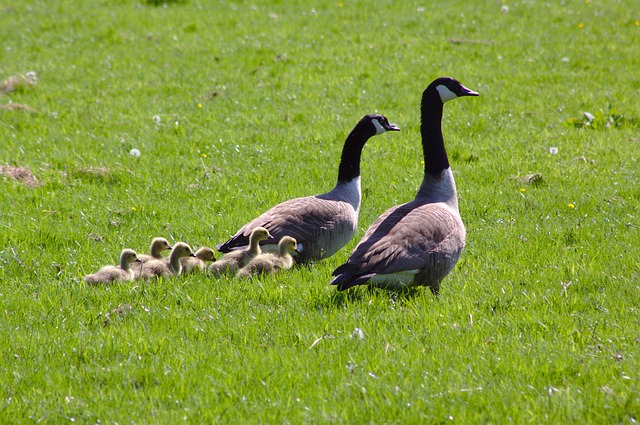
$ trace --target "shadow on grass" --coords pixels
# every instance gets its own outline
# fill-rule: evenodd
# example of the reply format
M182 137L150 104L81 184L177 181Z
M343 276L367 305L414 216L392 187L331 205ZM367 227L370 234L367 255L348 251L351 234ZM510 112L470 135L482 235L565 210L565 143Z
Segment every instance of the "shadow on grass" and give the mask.
M394 303L401 303L413 299L417 296L422 296L426 290L429 295L431 294L428 288L409 288L399 291L392 291L368 286L351 288L345 291L335 291L326 298L318 301L316 305L319 308L346 308L350 305L364 302L365 303L369 302L373 299L385 299L389 302Z

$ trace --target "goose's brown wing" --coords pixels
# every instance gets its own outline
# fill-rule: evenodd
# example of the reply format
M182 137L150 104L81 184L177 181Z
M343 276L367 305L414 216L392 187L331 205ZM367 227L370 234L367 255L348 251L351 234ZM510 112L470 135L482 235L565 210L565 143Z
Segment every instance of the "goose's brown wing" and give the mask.
M221 252L228 252L248 245L251 232L257 226L265 227L274 238L261 242L261 244L276 244L284 236L291 236L304 246L310 244L316 244L321 245L326 243L327 234L349 230L354 231L357 223L357 217L353 208L347 202L324 199L317 196L312 196L290 200L277 205L245 225L231 238L224 243L215 247Z
M459 217L450 207L442 203L420 205L414 201L388 210L372 224L345 264L339 267L333 272L334 278L331 283L342 289L359 284L363 284L376 274L389 274L414 270L422 270L436 267L440 268L439 264L448 257L456 257L464 245L465 237L464 227Z

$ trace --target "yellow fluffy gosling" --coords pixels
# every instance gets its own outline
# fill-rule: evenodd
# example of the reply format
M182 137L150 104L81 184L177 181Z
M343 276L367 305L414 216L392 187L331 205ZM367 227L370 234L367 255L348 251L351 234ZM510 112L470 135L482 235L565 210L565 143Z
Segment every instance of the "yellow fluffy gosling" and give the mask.
M153 260L143 264L140 271L135 270L137 279L139 277L145 279L155 277L169 277L181 274L182 270L180 259L189 256L193 257L195 256L187 243L179 242L175 244L169 257L159 260Z
M110 283L116 281L126 281L134 279L134 273L131 267L131 262L139 262L136 252L130 249L124 249L120 256L120 266L115 266L111 265L105 266L95 273L84 276L84 281L89 284Z
M143 263L158 259L163 259L162 251L171 250L172 248L168 242L165 238L158 237L153 239L150 248L150 255L146 254L142 254L138 255L138 259Z
M293 260L292 253L296 252L297 240L289 236L285 236L280 240L278 245L280 254L266 253L257 256L244 267L239 270L237 274L238 277L248 277L253 275L270 274L291 268L293 264Z
M195 257L184 257L180 259L181 264L182 268L182 274L187 274L197 272L201 272L205 270L206 266L206 262L211 261L216 261L215 254L212 248L206 247L200 247L195 253Z
M259 245L260 241L265 240L272 237L267 229L263 227L257 227L252 230L250 237L250 243L247 248L230 252L224 255L220 260L216 261L211 265L209 270L217 275L227 274L231 275L235 273L241 268L248 264L252 259L261 254L261 249Z

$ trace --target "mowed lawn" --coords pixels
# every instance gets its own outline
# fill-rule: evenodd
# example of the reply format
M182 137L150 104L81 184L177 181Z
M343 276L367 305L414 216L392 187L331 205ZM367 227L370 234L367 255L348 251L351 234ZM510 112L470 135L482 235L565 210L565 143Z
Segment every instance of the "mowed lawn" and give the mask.
M114 0L89 2L0 0L0 363L0 423L497 423L636 423L640 417L640 11L635 1L358 1L264 1L240 2ZM362 162L363 199L358 233L348 246L327 260L249 282L200 275L92 287L81 278L106 264L115 264L123 247L145 252L155 235L199 246L216 246L265 209L289 198L326 192L334 186L343 139L363 115L376 112L385 115L402 130L372 138L364 148ZM344 261L372 221L389 207L413 199L423 175L419 106L422 89L439 76L453 76L481 96L450 101L444 108L443 133L458 188L460 211L467 228L467 245L456 268L442 283L439 300L424 288L401 294L359 287L339 294L329 283L332 271Z

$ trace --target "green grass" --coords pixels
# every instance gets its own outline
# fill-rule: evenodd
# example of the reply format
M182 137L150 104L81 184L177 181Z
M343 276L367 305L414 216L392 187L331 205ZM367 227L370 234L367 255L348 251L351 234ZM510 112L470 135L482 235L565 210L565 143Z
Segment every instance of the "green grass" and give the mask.
M640 19L634 1L470 2L240 2L168 1L166 8L154 1L123 0L81 3L62 1L0 2L0 81L35 70L39 82L0 95L0 105L21 104L36 110L0 109L0 165L30 169L38 183L0 177L0 422L166 423L635 423L640 416L640 280L638 214L640 206L640 57L637 53ZM365 147L362 164L364 197L357 238L331 259L253 283L197 276L94 288L82 284L82 276L116 260L123 246L145 251L154 235L199 246L220 243L245 222L281 200L327 191L334 185L341 146L346 134L365 113L382 112L403 131L374 138ZM444 136L458 185L460 209L468 231L468 244L454 272L444 280L439 301L427 289L401 295L361 288L343 294L328 285L331 271L344 261L366 228L387 207L413 199L423 173L418 128L420 94L433 78L451 75L482 96L456 100L445 105ZM128 154L132 147L142 151L138 159ZM584 111L596 117L589 126Z

